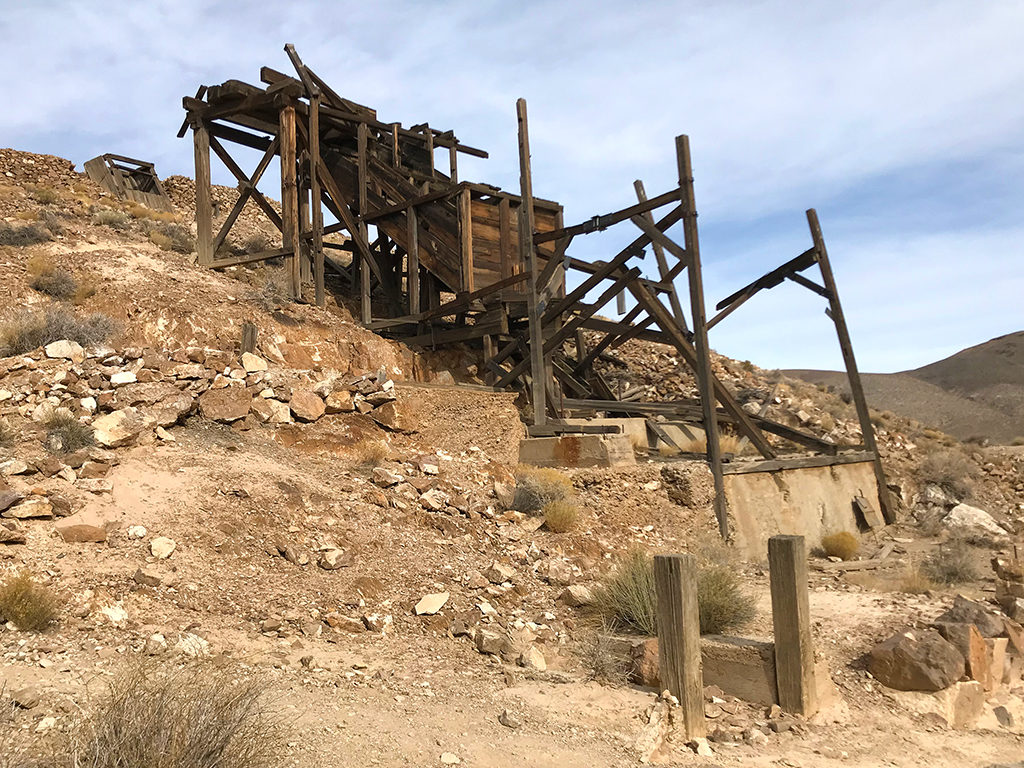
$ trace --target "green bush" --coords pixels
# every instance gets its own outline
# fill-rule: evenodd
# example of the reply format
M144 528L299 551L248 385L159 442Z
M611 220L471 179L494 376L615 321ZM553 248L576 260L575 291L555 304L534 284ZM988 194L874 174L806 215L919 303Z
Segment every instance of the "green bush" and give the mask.
M29 574L23 572L9 578L0 588L0 617L5 621L10 621L22 631L40 631L47 628L57 620L59 613L60 601L50 589L35 582Z
M136 663L123 668L111 681L106 696L75 723L68 738L67 751L75 768L274 768L284 763L285 732L278 715L272 710L263 681L241 677L239 672L204 661L160 671L155 666Z
M104 341L114 332L114 324L111 318L99 313L81 316L56 306L51 306L42 311L24 310L0 326L0 357L24 354L54 341L68 339L85 346L95 345Z
M516 472L516 488L512 504L513 509L522 512L538 512L551 502L563 501L571 495L573 488L570 478L555 469L520 465Z

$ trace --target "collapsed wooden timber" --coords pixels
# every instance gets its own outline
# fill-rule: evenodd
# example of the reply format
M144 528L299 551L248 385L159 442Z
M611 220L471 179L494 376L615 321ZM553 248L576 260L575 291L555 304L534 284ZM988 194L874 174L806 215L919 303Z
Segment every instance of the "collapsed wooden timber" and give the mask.
M117 197L139 203L154 210L173 211L173 205L162 184L152 163L114 154L104 154L87 161L84 168L89 178Z
M198 263L215 268L272 259L286 260L292 296L301 300L304 286L312 284L315 303L324 305L327 268L336 276L330 286L358 298L363 325L419 348L463 344L480 350L482 375L491 387L518 390L532 412L532 434L588 433L563 421L569 415L645 416L657 440L672 441L655 417L702 428L715 485L715 510L723 536L729 535L723 477L729 472L767 471L861 461L873 461L883 516L891 523L893 513L850 341L816 214L807 211L813 244L807 251L721 301L712 320L706 319L689 138L676 137L678 185L650 198L639 180L635 185L636 204L571 226L564 226L560 204L533 196L526 102L518 100L520 194L458 178L458 154L487 158L487 153L459 142L452 131L379 120L375 110L340 97L287 46L295 77L264 67L260 74L264 88L232 79L183 99L187 115L178 136L192 128L195 151ZM757 293L789 279L826 298L838 334L863 435L863 445L839 449L833 443L744 410L712 370L708 332ZM694 372L699 398L669 403L638 402L630 395L617 395L594 363L631 338L671 345ZM242 208L251 200L281 232L281 246L261 253L223 256L221 251ZM634 225L637 237L607 261L590 262L572 258L567 251L574 238L621 224ZM240 197L217 232L213 232L210 187L211 150L239 182ZM726 470L720 439L723 422L762 456ZM280 158L281 202L279 210L257 186L276 156ZM226 149L230 143L263 153L249 175ZM781 458L766 432L813 452L815 457ZM690 324L674 282L686 272ZM657 277L647 277L639 265L650 248ZM618 322L599 315L614 300L622 317ZM815 265L821 270L821 285L800 274ZM435 154L447 150L447 170L436 168ZM583 336L587 330L602 334L592 347ZM679 224L681 243L667 233ZM344 242L324 239L344 232Z

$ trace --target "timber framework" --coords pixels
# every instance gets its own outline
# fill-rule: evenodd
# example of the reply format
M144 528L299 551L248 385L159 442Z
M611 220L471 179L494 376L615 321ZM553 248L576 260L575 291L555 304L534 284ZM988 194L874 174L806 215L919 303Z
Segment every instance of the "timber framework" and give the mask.
M678 185L650 197L639 180L634 185L635 204L573 225L564 225L560 204L533 195L526 102L517 101L521 189L516 193L458 178L459 154L487 158L487 152L462 143L451 130L381 121L374 110L340 96L286 45L295 76L266 67L260 70L261 87L232 79L182 99L187 114L178 137L192 130L195 153L197 252L200 265L215 268L272 259L286 261L292 296L300 298L306 285L322 307L328 285L357 299L364 326L419 348L463 344L479 349L485 378L493 387L518 390L529 404L531 436L610 431L615 428L566 422L567 416L642 416L661 440L673 440L659 425L666 422L702 429L716 490L715 511L723 536L728 533L724 475L869 461L873 464L882 518L892 523L894 514L844 316L817 215L807 210L811 247L722 300L709 320L706 313L689 140L685 135L675 138ZM745 410L712 370L708 332L756 294L789 280L821 296L837 332L862 433L862 444L845 447ZM607 352L633 338L673 346L695 374L699 398L644 403L619 396L593 365ZM256 204L281 233L280 247L256 254L220 256L234 222L249 200ZM573 259L568 247L577 238L617 225L634 227L635 239L605 261ZM239 200L215 233L211 201L211 151L239 182ZM760 454L755 462L722 453L720 434L726 423ZM257 186L276 157L280 164L280 207L275 206ZM231 144L262 153L253 171L247 174L226 148ZM612 321L597 313L617 301L620 319ZM645 271L639 265L650 250L655 264ZM599 341L588 344L583 331L599 332ZM686 277L686 292L677 292L676 280ZM447 153L447 162L437 167L436 154ZM815 269L820 283L803 273Z

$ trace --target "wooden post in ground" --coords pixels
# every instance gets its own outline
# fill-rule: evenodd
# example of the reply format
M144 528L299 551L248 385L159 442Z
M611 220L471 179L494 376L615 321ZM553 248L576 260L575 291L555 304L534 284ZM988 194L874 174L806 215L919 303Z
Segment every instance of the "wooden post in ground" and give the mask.
M704 713L702 665L701 657L696 558L692 554L656 555L654 561L654 574L657 602L657 618L660 688L666 689L679 700L684 732L687 739L705 737L706 725Z
M358 194L359 216L358 229L363 242L368 242L368 228L363 218L367 213L367 191L368 179L367 160L368 128L365 123L359 123L357 130L358 173ZM371 269L367 260L371 255L361 255L359 272L360 282L360 295L361 321L365 324L372 322L371 289Z
M320 156L320 130L319 126L320 96L315 96L310 99L309 132L309 168L311 196L313 273L315 288L315 302L318 307L325 307L325 289L323 235L323 217L320 180L318 168Z
M815 209L809 209L806 213L815 249L815 258L819 266L830 304L829 314L835 326L847 374L852 396L860 425L865 448L874 455L873 465L878 487L878 499L885 523L891 524L895 522L895 509L888 490L886 478L879 454L868 407L848 330L817 215Z
M198 264L206 266L213 262L212 240L212 225L211 176L209 135L206 125L197 118L193 125L195 168L195 184L197 239L196 243Z
M527 110L526 100L521 98L517 102L520 169L521 203L519 210L519 243L521 262L529 274L527 304L529 324L529 349L531 364L531 388L533 407L534 425L546 424L546 393L545 389L546 369L543 347L543 335L541 315L538 305L537 261L534 243L534 218Z
M281 108L279 119L279 131L281 160L282 210L282 247L291 253L288 257L290 284L290 295L294 298L299 298L301 293L300 242L297 178L296 133L296 110L292 103Z
M776 679L780 706L788 712L806 716L814 714L817 709L817 693L815 679L814 656L810 624L806 550L804 536L777 535L769 539L768 552L775 648Z
M688 137L683 135L676 137L676 146L680 193L683 210L684 247L689 260L688 273L692 323L694 327L694 345L696 353L696 376L701 401L707 458L713 475L715 493L714 508L720 534L724 540L729 536L728 514L721 460L720 436L718 424L714 383L707 329L693 182L693 176Z
M255 350L257 339L257 326L250 321L244 321L242 325L241 334L241 350L240 354L253 353Z
M471 191L468 187L462 190L458 201L459 221L460 257L461 264L462 290L466 292L471 292L475 291L473 247L472 204Z

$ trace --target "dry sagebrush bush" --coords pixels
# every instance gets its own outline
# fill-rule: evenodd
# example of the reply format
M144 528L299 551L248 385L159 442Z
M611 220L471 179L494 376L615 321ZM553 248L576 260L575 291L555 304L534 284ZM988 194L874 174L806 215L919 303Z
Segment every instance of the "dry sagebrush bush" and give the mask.
M95 224L106 226L116 230L124 230L128 228L130 221L130 217L124 212L110 208L101 208L94 213L91 221Z
M37 348L58 340L72 340L84 346L94 345L106 340L114 332L114 322L104 314L77 315L57 306L51 306L42 311L23 311L0 326L0 357L28 353Z
M929 556L921 565L921 571L930 581L944 585L954 585L970 582L978 578L978 572L975 564L971 547L966 541L959 539L954 539L944 544L940 544L938 549Z
M930 591L936 587L919 563L913 563L907 566L900 579L897 589L897 591L909 594L922 594Z
M572 530L576 525L579 515L579 508L576 502L569 500L561 500L547 503L542 510L545 522L545 527L549 530L556 533L563 533Z
M191 663L182 668L158 669L154 664L136 664L125 667L110 683L106 696L76 723L68 738L67 752L74 768L268 768L282 765L286 735L279 716L271 708L264 683L208 661Z
M349 447L348 452L353 462L359 466L368 467L375 466L389 457L389 447L382 441L370 439L363 439Z
M516 485L512 508L521 512L535 512L541 510L549 503L567 499L573 491L573 486L570 478L556 469L523 465L519 465L515 473Z
M13 226L5 222L0 222L0 245L23 247L49 241L52 237L48 230L37 224L31 224L24 226Z
M829 534L823 537L821 541L822 548L827 555L831 557L837 557L845 561L854 558L858 553L860 549L860 543L856 535L848 531L842 531Z
M919 478L925 483L937 485L961 501L969 499L973 495L974 480L977 470L967 457L955 450L946 450L929 455L922 462L918 470Z
M657 604L654 577L653 560L645 551L637 549L625 554L617 568L594 590L594 607L600 617L610 626L620 630L652 636L657 634L656 608ZM751 621L756 615L755 601L742 588L734 570L730 566L715 563L703 562L698 565L697 582L701 634L720 634L740 629Z
M40 631L47 628L57 620L60 607L60 600L50 589L35 582L28 573L23 572L8 578L0 588L0 619L12 622L22 631Z
M72 453L94 444L94 433L91 427L80 422L76 416L69 410L65 408L56 408L44 418L42 423L47 432L47 446L53 451L59 453Z
M26 270L30 279L29 284L33 289L52 297L63 300L74 297L78 290L78 285L73 275L65 269L56 266L49 255L38 254L30 258L26 266Z

